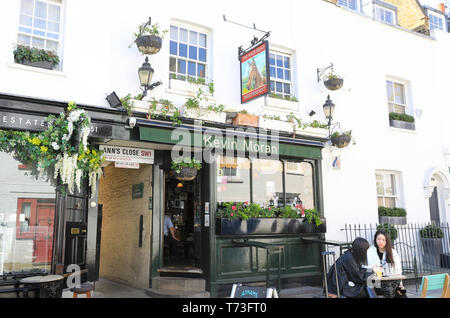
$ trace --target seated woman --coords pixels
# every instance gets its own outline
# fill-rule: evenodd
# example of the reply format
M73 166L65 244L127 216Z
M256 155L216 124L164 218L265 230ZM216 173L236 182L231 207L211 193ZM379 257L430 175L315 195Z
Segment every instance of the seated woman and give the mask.
M393 249L389 233L383 230L379 230L375 233L373 245L367 251L367 268L373 270L373 272L379 272L383 271L385 274L396 275L401 275L402 273L401 260L399 255L394 248ZM392 281L381 281L381 285L380 288L375 288L377 294L380 294L387 298L404 297L406 291L402 285L401 280L396 280Z
M352 244L352 248L348 250L340 257L336 261L335 265L331 267L327 275L328 295L333 298L337 297L336 274L335 270L337 269L339 291L340 295L350 298L367 298L368 296L366 289L366 282L369 274L364 266L367 262L367 251L370 245L368 241L363 238L356 238Z

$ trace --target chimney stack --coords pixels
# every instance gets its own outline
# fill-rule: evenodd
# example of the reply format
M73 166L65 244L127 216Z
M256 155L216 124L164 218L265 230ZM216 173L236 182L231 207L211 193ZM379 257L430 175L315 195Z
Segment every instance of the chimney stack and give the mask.
M446 12L446 7L444 3L440 3L439 5L438 3L438 9L445 14Z

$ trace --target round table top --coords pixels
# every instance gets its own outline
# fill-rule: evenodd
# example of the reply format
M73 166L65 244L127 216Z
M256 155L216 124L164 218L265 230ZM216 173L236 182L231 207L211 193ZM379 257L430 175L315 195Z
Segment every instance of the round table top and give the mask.
M377 277L376 274L373 274L369 276L370 279L375 280L385 281L394 280L402 280L407 278L407 276L403 275L395 274L388 276Z
M48 275L44 276L34 276L25 278L20 281L22 283L42 283L56 281L64 279L64 277L60 275Z

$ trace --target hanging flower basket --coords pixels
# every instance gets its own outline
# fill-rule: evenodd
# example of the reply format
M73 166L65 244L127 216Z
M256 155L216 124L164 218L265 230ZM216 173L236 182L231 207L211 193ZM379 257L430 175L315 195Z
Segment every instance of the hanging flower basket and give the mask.
M331 137L331 141L332 145L338 148L343 148L348 146L351 140L351 131L349 131L341 134L338 133L334 133Z
M154 35L142 35L144 36L139 36L135 41L139 51L143 54L151 55L159 52L162 46L162 38L158 36Z
M197 171L201 169L201 162L189 157L180 157L173 160L171 164L171 168L173 171L176 179L182 181L191 181L195 179L197 175Z
M328 80L324 81L324 84L327 89L332 91L340 89L343 85L344 80L341 78L329 78Z

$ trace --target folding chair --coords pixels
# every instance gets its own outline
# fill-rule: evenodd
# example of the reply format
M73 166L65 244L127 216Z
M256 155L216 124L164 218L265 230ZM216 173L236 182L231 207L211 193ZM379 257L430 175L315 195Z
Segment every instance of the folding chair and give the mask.
M425 276L422 278L422 282L420 290L421 290L421 298L434 298L430 296L427 296L427 292L429 291L442 289L441 299L442 298L450 297L449 287L450 277L447 273L442 273L444 274L438 274Z

